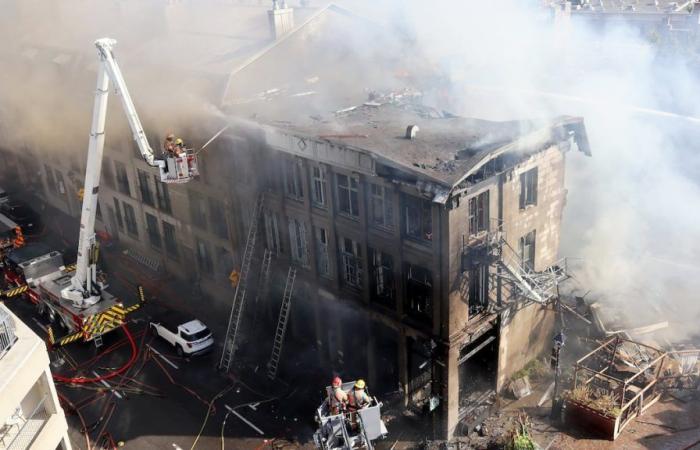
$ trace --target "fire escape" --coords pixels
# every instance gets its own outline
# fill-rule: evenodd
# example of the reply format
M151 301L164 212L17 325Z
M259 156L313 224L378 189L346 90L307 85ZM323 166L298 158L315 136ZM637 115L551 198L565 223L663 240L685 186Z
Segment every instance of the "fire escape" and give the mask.
M535 271L532 266L523 262L523 256L509 244L501 225L497 225L493 231L484 232L476 237L463 237L462 256L462 263L463 271L468 272L473 266L484 265L488 267L488 284L489 300L486 309L491 312L498 312L521 300L543 304L553 301L558 296L558 285L568 278L565 258L560 259L552 265L541 271Z

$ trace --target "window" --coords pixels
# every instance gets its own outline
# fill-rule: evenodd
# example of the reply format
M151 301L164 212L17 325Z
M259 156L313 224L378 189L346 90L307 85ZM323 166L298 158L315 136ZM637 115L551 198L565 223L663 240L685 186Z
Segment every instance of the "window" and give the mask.
M117 161L114 161L114 166L115 166L117 186L119 191L127 196L131 196L130 186L128 176L125 165L121 162Z
M318 257L317 262L319 274L326 277L332 277L330 265L328 235L327 230L323 228L316 228L316 241Z
M102 221L102 213L101 208L99 200L97 203L96 210L96 219Z
M105 157L102 164L102 176L106 185L111 188L114 188L115 186L114 174L112 170L112 161L108 158Z
M480 232L489 230L489 192L488 190L469 199L468 208L469 206L469 235L475 235Z
M370 275L370 296L372 301L379 303L392 309L396 307L395 302L395 296L393 270L393 260L392 256L375 249L370 248L369 253L371 274Z
M135 215L133 207L127 203L123 203L124 216L124 220L126 225L127 232L134 237L138 237L138 229Z
M284 178L286 195L295 199L303 199L302 182L302 168L300 159L288 159L284 161Z
M171 206L169 194L168 185L163 183L159 180L158 176L154 176L156 191L156 197L159 209L164 212L171 213Z
M205 202L201 194L191 190L188 191L189 200L189 204L191 220L193 224L203 229L207 230L207 219Z
M357 177L337 174L337 186L338 208L339 212L355 217L359 217L358 194L358 185L359 183Z
M488 266L482 264L471 268L469 272L469 286L468 297L469 315L475 315L485 310L488 303Z
M312 169L312 200L314 205L320 207L327 207L326 192L326 173L325 168L317 166L313 166Z
M124 223L123 219L119 202L116 198L113 198L115 210L115 214L119 230L124 232Z
M537 196L538 174L537 167L534 168L521 174L520 179L521 190L520 193L520 208L522 209L530 205L537 205Z
M215 235L223 239L228 239L229 236L228 231L228 227L226 218L224 205L220 200L209 197L209 209L212 229Z
M523 268L530 271L534 271L535 265L536 234L536 230L533 230L520 238L520 253L521 263Z
M271 211L266 209L264 213L264 217L266 237L267 248L271 250L273 253L278 255L284 252L281 244L277 214Z
M408 195L404 195L404 232L407 237L422 241L432 241L432 227L431 202Z
M306 228L304 223L296 219L289 218L289 226L290 246L292 259L303 266L308 266L309 257L306 236Z
M149 237L149 241L152 247L160 249L162 245L160 232L157 218L149 213L145 213L146 220L146 224L147 232Z
M179 255L177 243L175 237L175 226L168 222L164 221L162 223L165 248L167 254L173 258L178 258Z
M389 188L375 184L370 184L370 218L373 225L384 228L393 228L393 214L392 201Z
M409 315L415 318L422 319L429 319L432 315L432 275L430 271L424 268L410 264L406 264L406 310Z
M340 248L343 275L343 279L347 285L358 288L362 286L362 278L361 274L362 270L361 261L361 249L359 243L349 238L345 238L341 240L341 250Z
M153 194L150 188L149 181L150 177L149 174L141 170L137 170L139 185L141 196L142 202L150 206L155 206Z
M46 173L47 185L47 189L50 190L55 190L56 188L56 182L53 170L49 165L44 165L44 168Z
M204 275L211 276L213 271L213 264L209 248L209 245L205 241L197 239L196 244L196 255L197 261L200 271Z

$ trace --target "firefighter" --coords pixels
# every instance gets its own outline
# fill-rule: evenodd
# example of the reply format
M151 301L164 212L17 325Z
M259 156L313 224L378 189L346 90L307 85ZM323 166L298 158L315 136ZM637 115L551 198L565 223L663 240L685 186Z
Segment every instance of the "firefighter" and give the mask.
M348 394L348 404L350 411L356 411L367 407L371 404L371 399L365 391L366 385L365 381L362 379L358 379L355 384L352 390Z
M14 240L14 247L17 248L24 246L25 242L25 240L22 231L20 227L16 227L14 230L16 236Z
M181 138L177 138L175 141L175 145L174 150L175 156L181 156L185 154L184 142Z
M163 145L163 149L167 157L171 157L175 155L176 142L175 139L176 139L174 134L168 134L168 135L165 140Z
M336 376L332 382L332 386L333 390L332 395L330 399L330 406L331 414L334 415L340 414L340 413L345 411L348 403L348 396L346 392L342 390L342 382L341 378Z

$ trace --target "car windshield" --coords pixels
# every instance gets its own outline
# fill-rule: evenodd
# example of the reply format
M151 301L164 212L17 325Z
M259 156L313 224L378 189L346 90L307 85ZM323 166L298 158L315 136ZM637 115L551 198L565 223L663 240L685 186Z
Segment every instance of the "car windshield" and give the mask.
M205 328L193 334L184 333L186 332L181 332L182 336L186 341L191 342L199 340L206 337L211 333L208 329L209 328Z

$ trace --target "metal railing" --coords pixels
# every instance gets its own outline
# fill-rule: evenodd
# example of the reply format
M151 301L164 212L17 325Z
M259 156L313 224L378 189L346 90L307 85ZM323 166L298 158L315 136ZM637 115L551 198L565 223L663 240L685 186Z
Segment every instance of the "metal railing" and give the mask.
M14 322L11 316L4 308L0 308L0 358L3 357L17 340L17 337L15 333L15 327Z
M48 420L51 414L45 409L44 405L48 397L44 396L26 418L20 415L12 416L18 420L16 424L11 426L20 426L5 449L10 450L23 450L28 449L41 431ZM10 428L3 437L3 439L12 435L13 428Z

